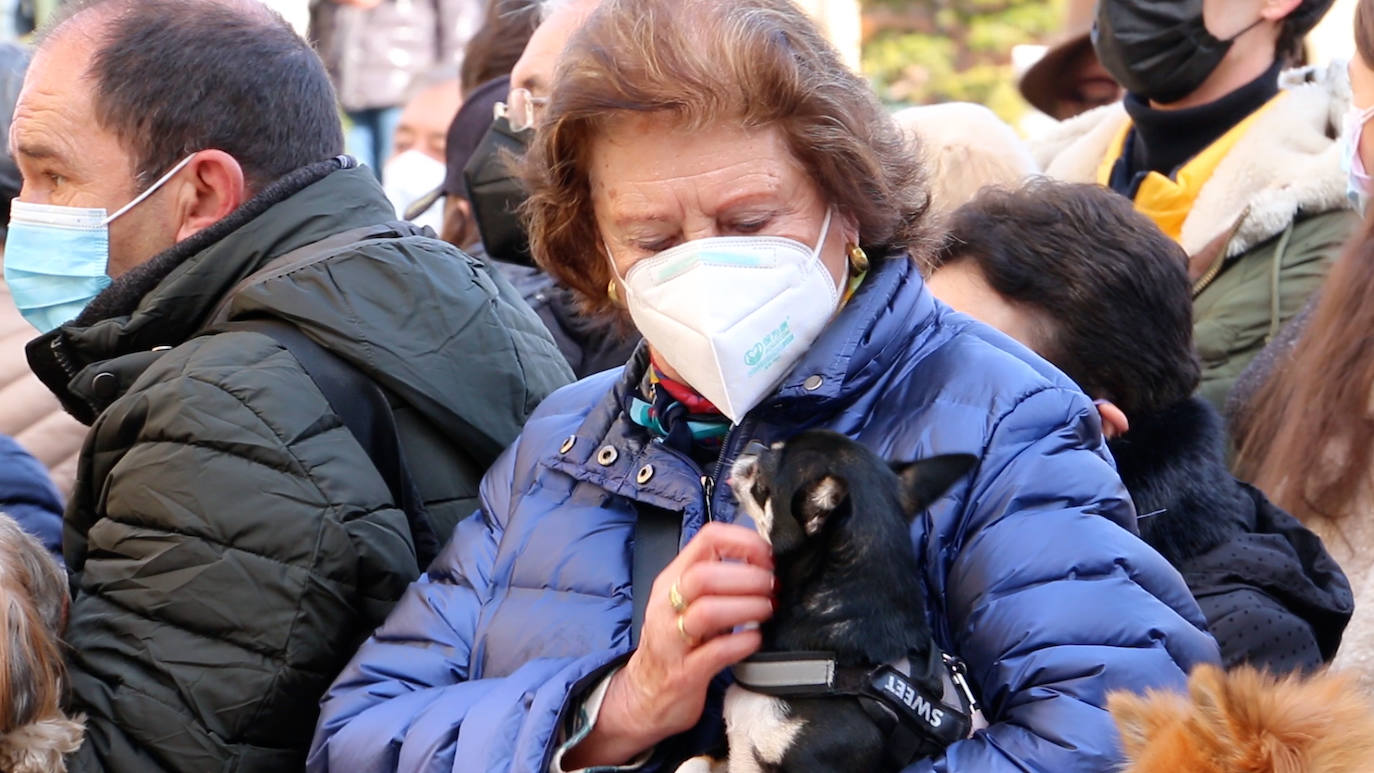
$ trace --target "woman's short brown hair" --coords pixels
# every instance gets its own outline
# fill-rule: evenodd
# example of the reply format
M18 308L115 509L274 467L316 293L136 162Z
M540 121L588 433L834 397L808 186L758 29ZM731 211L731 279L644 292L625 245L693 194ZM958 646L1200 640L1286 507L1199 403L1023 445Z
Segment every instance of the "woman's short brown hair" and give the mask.
M593 138L617 117L629 113L669 112L689 129L727 120L749 128L778 127L796 158L836 209L857 222L865 250L875 257L906 250L922 240L928 197L914 152L867 84L847 67L808 16L788 0L604 0L566 50L551 90L551 100L525 162L524 175L531 194L525 207L533 255L548 272L583 296L592 312L607 312L613 308L606 291L612 274L596 227L588 179L588 161Z

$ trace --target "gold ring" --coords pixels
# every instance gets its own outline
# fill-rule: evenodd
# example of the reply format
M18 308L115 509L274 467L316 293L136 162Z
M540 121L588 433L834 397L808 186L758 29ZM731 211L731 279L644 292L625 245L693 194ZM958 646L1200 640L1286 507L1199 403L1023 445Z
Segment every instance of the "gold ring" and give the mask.
M681 613L677 615L676 622L677 629L684 641L690 645L694 642L693 638L685 631L685 614Z
M688 605L681 593L676 582L669 587L668 598L671 606L677 613L684 613Z

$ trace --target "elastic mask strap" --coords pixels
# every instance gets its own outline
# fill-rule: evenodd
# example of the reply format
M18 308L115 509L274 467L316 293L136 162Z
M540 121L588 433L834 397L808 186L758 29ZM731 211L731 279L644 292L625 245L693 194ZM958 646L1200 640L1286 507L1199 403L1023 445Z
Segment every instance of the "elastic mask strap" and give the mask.
M820 259L821 250L828 235L828 230L832 219L833 211L833 207L828 207L823 223L819 238L812 250L812 257L816 260Z
M624 278L619 271L609 244L602 238L602 246L605 253L614 277L622 284L624 284Z
M183 159L150 186L128 203L106 218L101 225L107 225L127 212L145 200L154 193L171 178L187 166L194 157L195 152Z
M1234 43L1237 39L1262 23L1265 20L1261 17L1231 37L1223 41L1228 44Z
M833 215L833 208L828 206L819 237L812 250L812 258L816 260L820 259L821 250L828 235L828 231ZM609 245L603 238L602 244L614 276L624 285L624 278L619 271Z

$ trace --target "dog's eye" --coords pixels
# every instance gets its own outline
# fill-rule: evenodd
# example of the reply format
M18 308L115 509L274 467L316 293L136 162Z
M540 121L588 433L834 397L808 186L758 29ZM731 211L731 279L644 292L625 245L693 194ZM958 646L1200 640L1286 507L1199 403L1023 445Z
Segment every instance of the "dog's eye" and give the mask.
M769 490L759 482L756 482L752 485L750 493L760 507L764 506L769 496Z

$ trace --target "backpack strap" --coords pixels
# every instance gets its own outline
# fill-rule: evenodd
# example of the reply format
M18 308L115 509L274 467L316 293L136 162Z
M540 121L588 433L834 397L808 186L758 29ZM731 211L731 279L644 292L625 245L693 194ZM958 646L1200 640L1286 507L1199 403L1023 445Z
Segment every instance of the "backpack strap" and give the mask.
M253 273L236 283L225 295L202 326L202 330L226 322L229 317L230 307L234 299L248 288L285 275L348 251L362 241L390 236L399 237L422 234L418 228L410 224L397 221L346 230L287 252L272 259Z
M653 583L656 577L677 554L680 540L681 516L663 508L637 503L632 562L632 590L633 609L630 633L632 646L638 646L646 609Z
M318 387L335 413L360 444L387 485L395 505L405 513L420 567L423 571L439 553L440 543L429 519L423 501L406 465L397 427L390 405L381 388L358 369L311 339L294 326L279 320L255 318L220 324L217 329L256 332L270 337L290 352Z

